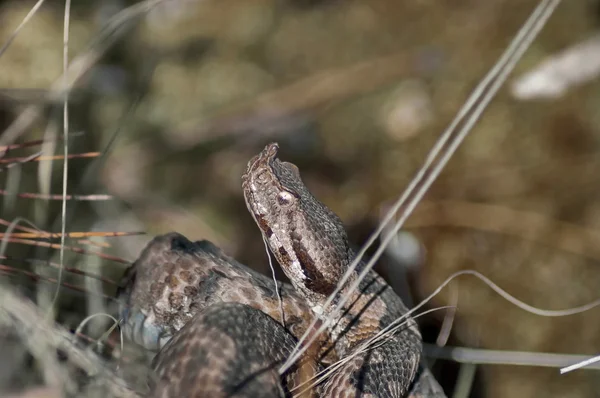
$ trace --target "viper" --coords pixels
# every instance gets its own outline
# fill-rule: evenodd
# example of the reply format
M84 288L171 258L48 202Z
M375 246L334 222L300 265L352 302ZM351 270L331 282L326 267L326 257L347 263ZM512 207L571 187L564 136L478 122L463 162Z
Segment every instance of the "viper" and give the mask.
M296 396L336 397L444 397L443 391L421 359L421 335L402 300L376 271L365 269L365 264L357 261L340 218L311 194L302 181L297 166L277 159L278 144L272 143L250 161L241 181L245 202L267 245L291 284L277 282L239 263L208 241L192 242L180 234L172 233L160 236L151 241L125 275L120 295L123 326L126 336L156 355L151 363L156 376L150 380L152 395L159 397L288 397ZM288 361L300 348L302 355L295 361Z

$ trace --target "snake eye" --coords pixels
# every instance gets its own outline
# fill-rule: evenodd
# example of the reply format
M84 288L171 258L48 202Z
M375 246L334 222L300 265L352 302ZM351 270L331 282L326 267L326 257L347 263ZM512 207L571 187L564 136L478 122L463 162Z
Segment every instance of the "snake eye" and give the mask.
M293 201L294 197L294 195L289 192L285 191L280 191L277 196L278 203L282 206L284 206L288 205Z

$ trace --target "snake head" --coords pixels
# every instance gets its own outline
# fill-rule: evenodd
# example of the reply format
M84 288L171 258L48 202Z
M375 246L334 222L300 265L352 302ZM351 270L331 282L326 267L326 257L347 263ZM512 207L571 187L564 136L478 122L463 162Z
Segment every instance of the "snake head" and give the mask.
M242 186L246 203L266 242L287 276L295 287L302 292L315 310L334 290L338 281L348 266L350 254L347 236L340 219L329 209L312 195L301 180L298 168L290 163L281 161L277 158L278 146L275 142L266 146L262 152L249 161L246 173L242 176Z

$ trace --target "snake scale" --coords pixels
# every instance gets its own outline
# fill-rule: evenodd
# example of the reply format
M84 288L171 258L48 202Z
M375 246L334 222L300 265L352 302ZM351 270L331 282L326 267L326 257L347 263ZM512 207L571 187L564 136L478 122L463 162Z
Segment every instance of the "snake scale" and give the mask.
M151 396L162 397L407 397L445 398L441 388L421 359L421 337L415 322L409 317L405 326L383 341L364 349L366 342L408 311L402 301L378 274L371 270L355 292L348 289L364 266L361 262L344 287L327 302L354 258L345 230L339 218L311 194L302 182L298 168L277 158L278 145L272 143L250 161L242 182L245 201L266 242L291 284L277 282L239 263L208 241L192 242L180 234L171 233L157 237L151 241L126 273L120 294L123 324L126 336L156 355L152 364L156 376L151 381ZM281 375L277 369L289 357L302 334L315 332L309 327L314 319L318 327L327 313L338 314L335 321L308 348L303 357ZM311 381L327 367L336 370L317 383ZM349 298L339 312L331 312L343 297Z

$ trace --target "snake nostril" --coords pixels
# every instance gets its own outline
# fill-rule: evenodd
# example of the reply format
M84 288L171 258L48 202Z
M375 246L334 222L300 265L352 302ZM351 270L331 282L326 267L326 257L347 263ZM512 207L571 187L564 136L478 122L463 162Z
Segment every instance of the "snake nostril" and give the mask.
M193 243L182 235L181 235L173 237L171 243L171 250L178 251L191 251L193 248Z

